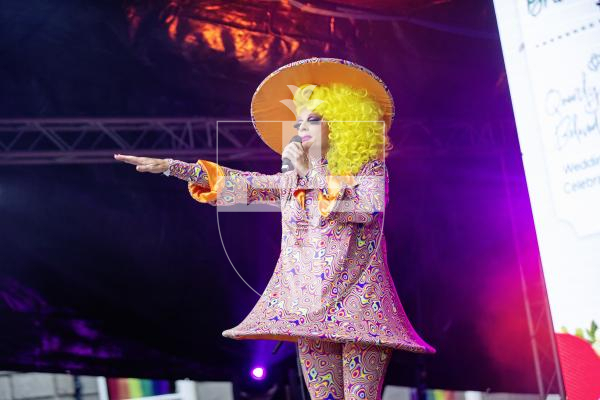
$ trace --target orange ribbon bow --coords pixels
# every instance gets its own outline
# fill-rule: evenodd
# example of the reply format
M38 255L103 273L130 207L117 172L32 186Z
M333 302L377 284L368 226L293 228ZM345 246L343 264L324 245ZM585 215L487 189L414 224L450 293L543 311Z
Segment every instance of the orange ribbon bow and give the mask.
M345 186L354 186L356 183L354 176L350 175L346 176L335 176L328 175L326 176L327 190L326 195L321 189L318 194L318 208L321 215L325 217L328 216L331 211L335 206L336 200L341 190L343 190ZM296 189L294 192L294 196L304 210L305 208L305 189Z

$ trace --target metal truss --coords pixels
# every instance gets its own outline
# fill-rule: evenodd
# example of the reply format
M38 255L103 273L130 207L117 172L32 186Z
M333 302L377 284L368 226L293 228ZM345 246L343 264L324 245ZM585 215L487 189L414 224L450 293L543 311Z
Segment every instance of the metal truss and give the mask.
M162 158L170 157L185 160L203 159L224 161L238 159L259 161L271 159L277 155L261 141L249 119L187 118L68 118L64 119L10 119L0 120L0 164L106 163L114 161L113 154L117 153ZM421 120L398 120L394 122L391 133L395 149L389 156L407 155L411 156L451 153L482 153L503 151L516 144L516 133L513 120L478 121L468 120L454 120L429 122ZM218 137L218 155L217 150L217 133Z
M562 376L555 334L550 311L550 307L539 252L532 255L529 243L523 243L518 232L518 225L512 200L514 196L511 189L509 173L506 164L506 158L502 154L500 160L504 177L503 181L508 202L513 243L516 254L528 328L539 398L541 400L546 400L554 393L558 392L558 396L562 399L566 399L566 393ZM527 268L535 268L537 274L536 279L532 279L532 274L528 273ZM533 262L532 256L535 257L535 267L526 265ZM537 293L543 293L543 296L533 296ZM544 345L550 342L550 346Z

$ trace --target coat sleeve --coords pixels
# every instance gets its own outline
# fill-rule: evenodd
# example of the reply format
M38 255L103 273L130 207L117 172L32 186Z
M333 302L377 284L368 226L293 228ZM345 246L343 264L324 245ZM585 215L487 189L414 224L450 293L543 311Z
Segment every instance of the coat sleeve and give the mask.
M238 204L263 203L273 205L279 205L282 189L287 181L292 178L291 172L295 175L294 171L269 175L251 171L243 171L227 167L205 160L199 160L195 163L188 163L174 159L169 166L169 175L188 181L188 192L196 201L214 206L227 206Z
M319 193L319 211L323 217L330 216L335 219L345 222L358 223L370 223L379 213L383 212L389 198L388 192L389 180L387 169L384 162L379 160L372 160L367 163L356 176L349 179L341 179L335 176L327 182L328 193Z

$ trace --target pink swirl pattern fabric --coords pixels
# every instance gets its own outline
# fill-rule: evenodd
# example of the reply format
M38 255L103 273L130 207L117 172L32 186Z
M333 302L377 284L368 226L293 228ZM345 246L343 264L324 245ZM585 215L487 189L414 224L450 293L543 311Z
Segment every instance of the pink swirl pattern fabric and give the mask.
M299 178L294 170L271 175L233 169L203 160L190 164L175 160L170 166L170 175L187 181L190 194L197 201L215 206L232 206L238 204L264 203L280 207L282 216L281 252L273 273L263 293L248 315L236 326L222 332L223 336L235 339L270 339L296 342L300 339L321 339L335 342L382 346L417 353L435 353L436 349L422 339L412 326L402 306L388 268L386 239L383 233L384 209L389 199L389 179L385 163L379 159L366 162L353 181L344 181L334 191L328 184L325 158L317 159L310 157L311 166L307 177Z

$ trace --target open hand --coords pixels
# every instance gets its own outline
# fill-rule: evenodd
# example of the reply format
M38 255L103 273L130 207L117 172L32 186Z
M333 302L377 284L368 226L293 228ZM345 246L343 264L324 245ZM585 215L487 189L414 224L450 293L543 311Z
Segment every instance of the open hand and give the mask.
M169 164L167 159L152 158L146 157L140 157L129 155L114 154L114 158L120 161L131 164L136 165L136 170L140 172L163 173L169 168Z

